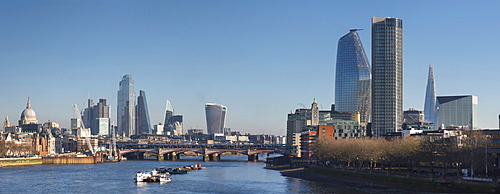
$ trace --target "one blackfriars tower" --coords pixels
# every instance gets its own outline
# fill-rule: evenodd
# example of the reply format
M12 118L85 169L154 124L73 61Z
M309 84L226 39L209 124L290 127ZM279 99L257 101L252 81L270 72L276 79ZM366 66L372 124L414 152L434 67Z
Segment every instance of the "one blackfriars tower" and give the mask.
M361 122L367 122L369 119L370 110L371 78L370 66L363 46L357 32L358 29L353 29L348 33L340 38L338 42L335 84L335 105L337 110L342 111L350 111L354 113L360 112Z
M402 20L397 18L381 17L373 17L372 20L372 100L372 115L372 135L377 137L386 135L391 132L400 131L402 126L403 114L403 48Z

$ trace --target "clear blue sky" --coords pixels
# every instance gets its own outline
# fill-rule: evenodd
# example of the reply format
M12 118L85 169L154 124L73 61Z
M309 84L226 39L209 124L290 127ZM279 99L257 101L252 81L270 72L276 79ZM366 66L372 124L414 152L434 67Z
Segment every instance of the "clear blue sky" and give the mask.
M371 55L370 29L372 16L396 17L403 19L404 59L404 108L423 109L429 62L434 64L438 95L474 94L479 97L479 128L498 128L500 89L498 83L500 46L500 20L500 1L267 1L66 1L31 1L0 1L0 115L2 119L8 114L12 124L16 124L28 98L31 97L32 105L40 122L55 121L67 128L74 114L71 104L75 103L81 107L89 95L94 99L105 98L112 107L112 119L116 121L116 96L120 79L125 74L133 74L136 90L146 91L152 124L162 122L167 98L171 102L177 114L184 114L185 128L206 128L204 106L208 102L220 103L228 107L226 126L238 131L259 134L286 135L286 115L303 104L309 108L314 97L325 110L334 102L334 82L337 41L352 28L364 28L359 33L368 55Z

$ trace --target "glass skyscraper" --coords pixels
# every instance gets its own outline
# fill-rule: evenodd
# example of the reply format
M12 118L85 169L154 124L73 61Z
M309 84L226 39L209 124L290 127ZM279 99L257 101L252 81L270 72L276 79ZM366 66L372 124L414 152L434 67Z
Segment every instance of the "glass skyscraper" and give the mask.
M132 79L132 75L126 75L122 76L122 80L119 83L119 90L117 94L117 120L118 134L125 137L130 137L130 135L136 134L135 125L135 103L134 82Z
M402 19L383 17L373 17L372 20L372 96L372 112L371 116L372 126L372 135L377 137L385 135L391 132L401 131L403 116L403 56Z
M357 29L353 29L347 34L340 38L338 42L335 84L335 106L337 111L350 111L354 113L359 112L360 116L361 122L367 122L369 119L370 110L371 78L370 66L365 51L358 34Z
M148 109L145 92L141 90L140 89L136 109L136 124L137 134L149 134L151 131L151 126L149 114Z
M433 68L432 64L429 64L429 69L428 80L427 84L425 100L424 109L425 120L434 124L436 123L436 113L437 109L436 104L436 91L434 77Z
M205 106L206 113L207 129L207 133L210 134L219 133L223 133L224 131L227 108L225 106L218 104L211 103L207 103Z

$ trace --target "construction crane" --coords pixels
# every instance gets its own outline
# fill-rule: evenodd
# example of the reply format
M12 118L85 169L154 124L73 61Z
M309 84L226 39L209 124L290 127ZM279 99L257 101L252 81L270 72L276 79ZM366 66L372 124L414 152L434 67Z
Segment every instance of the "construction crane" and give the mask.
M80 129L81 131L86 130L84 123L82 119L82 117L81 113L78 108L76 104L73 104L74 109L76 114L77 120L80 124ZM92 154L92 156L95 156L95 152L90 142L89 137L84 137L88 146L88 147ZM90 130L89 133L88 135L90 135Z

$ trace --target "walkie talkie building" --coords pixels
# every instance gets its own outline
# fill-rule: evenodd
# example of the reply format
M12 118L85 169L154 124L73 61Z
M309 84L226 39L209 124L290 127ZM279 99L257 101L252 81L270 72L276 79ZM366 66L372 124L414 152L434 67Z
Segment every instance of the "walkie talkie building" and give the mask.
M225 121L227 108L225 106L218 104L211 103L207 103L205 106L206 113L207 129L207 133L210 134L219 133L223 133L225 125Z

